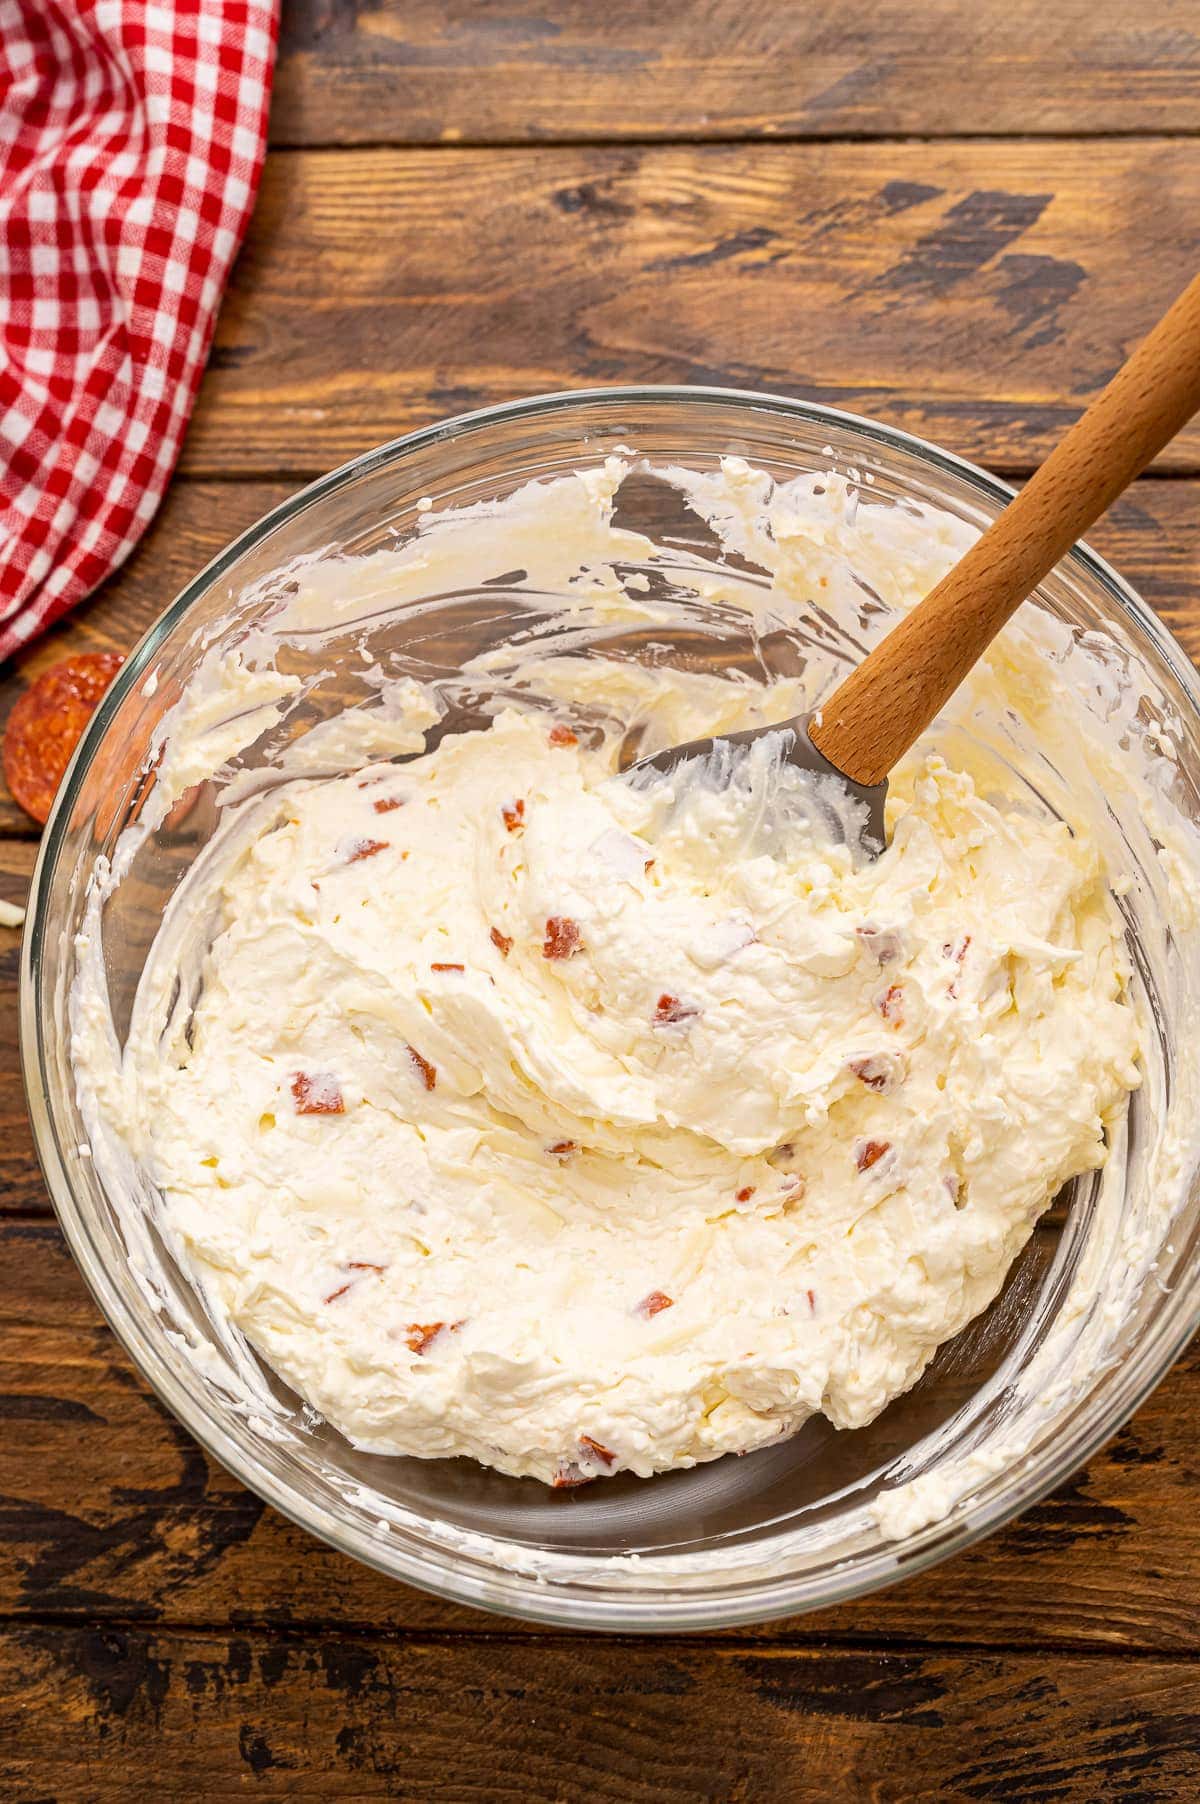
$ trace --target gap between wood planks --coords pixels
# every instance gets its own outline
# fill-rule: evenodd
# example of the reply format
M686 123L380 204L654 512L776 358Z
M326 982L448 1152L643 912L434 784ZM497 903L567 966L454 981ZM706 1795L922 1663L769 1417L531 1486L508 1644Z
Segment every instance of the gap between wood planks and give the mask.
M518 136L425 138L387 137L340 140L269 139L270 156L387 151L528 151L549 154L568 150L609 149L647 150L710 145L729 148L786 145L817 146L856 146L949 145L1028 144L1054 146L1106 142L1131 142L1151 144L1187 143L1200 138L1200 127L1162 130L1147 129L1056 131L1021 130L973 132L966 130L890 132L765 129L729 133L689 131L668 131L626 136L597 134L563 135L553 138L526 138Z
M550 390L631 383L708 384L804 396L882 418L1003 472L1029 469L1040 460L1194 271L1200 178L1191 144L1163 137L1121 142L856 142L573 146L542 147L308 151L269 158L252 230L232 278L180 467L191 477L328 469L404 432L484 405ZM1158 466L1200 470L1200 427L1188 428Z
M251 474L240 471L207 471L182 474L175 479L177 484L190 483L213 485L245 485L253 483L292 483L298 488L317 480L328 472L309 467L275 467ZM1149 469L1138 481L1165 483L1196 480L1200 475L1200 457L1195 465ZM1028 479L1038 466L1034 464L1013 464L996 459L988 468L988 472L1007 482L1018 484ZM414 431L426 428L414 427Z
M1019 1641L935 1640L927 1637L879 1634L856 1636L785 1627L773 1635L767 1625L738 1631L727 1628L665 1634L640 1634L561 1628L531 1621L527 1628L486 1627L407 1628L341 1619L301 1618L282 1624L233 1616L224 1622L165 1619L151 1615L0 1611L0 1639L10 1630L84 1631L227 1642L233 1638L282 1643L319 1639L357 1641L366 1645L440 1648L466 1646L561 1649L597 1645L668 1654L712 1649L717 1655L738 1656L758 1653L818 1657L850 1656L860 1659L940 1655L952 1659L1024 1657L1037 1652L1052 1653L1057 1664L1136 1663L1200 1669L1200 1651L1023 1638Z
M1053 133L1083 137L1193 128L1197 42L1173 0L1147 0L1133 10L1116 0L1060 0L1051 8L1016 0L844 0L836 8L797 5L791 0L705 0L648 7L625 0L598 9L583 0L559 0L550 10L533 0L511 0L501 9L479 0L285 0L271 126L278 142L351 144L361 135L383 141L570 141L574 134L618 140L626 136L774 136L885 137L899 134L1029 136Z

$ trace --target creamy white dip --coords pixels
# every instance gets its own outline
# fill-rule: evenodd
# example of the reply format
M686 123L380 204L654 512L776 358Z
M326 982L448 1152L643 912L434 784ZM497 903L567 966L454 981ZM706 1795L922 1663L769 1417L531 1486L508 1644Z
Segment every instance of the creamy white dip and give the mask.
M628 1469L643 1476L771 1443L821 1411L839 1428L864 1425L920 1376L937 1347L992 1301L1041 1212L1065 1181L1098 1165L1139 1073L1139 1020L1126 999L1126 946L1102 847L1004 782L1000 766L921 747L893 782L890 847L874 862L794 808L766 750L729 787L687 780L635 789L613 773L630 727L655 744L789 714L805 697L794 680L762 684L530 652L488 726L422 745L441 708L429 691L381 676L383 706L330 719L276 760L285 781L264 794L243 781L224 841L185 881L119 1057L95 986L78 996L75 1060L106 1128L152 1180L164 1225L214 1310L356 1446L402 1455L468 1455L507 1472L564 1484ZM895 607L914 603L954 555L953 535L920 516L867 529L835 479L802 496L789 555L817 586L848 552ZM166 798L210 772L296 693L296 679L236 655L211 662L173 720L160 770ZM423 574L386 555L356 567L353 596L436 580L437 534ZM604 575L588 594L593 616L655 618L653 605ZM330 606L342 567L329 565L290 603L292 627ZM756 477L735 464L708 500L736 541L734 499ZM171 1011L160 1005L185 941L195 975ZM578 483L547 523L561 529L564 505L602 512L607 496ZM518 561L536 563L535 516Z

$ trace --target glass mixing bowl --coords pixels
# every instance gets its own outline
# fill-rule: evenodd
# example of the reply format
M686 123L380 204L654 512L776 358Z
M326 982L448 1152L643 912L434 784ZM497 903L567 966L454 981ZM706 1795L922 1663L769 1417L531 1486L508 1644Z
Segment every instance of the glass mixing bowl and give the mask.
M656 463L706 471L734 453L781 480L835 466L862 484L864 505L933 504L977 528L1001 510L1011 491L979 470L905 434L815 405L723 390L648 388L560 394L493 408L414 433L318 481L246 532L188 586L134 650L86 731L48 826L35 875L22 972L22 1051L34 1131L52 1198L75 1257L115 1332L160 1398L217 1459L295 1522L386 1573L465 1602L572 1627L675 1631L761 1619L829 1604L917 1570L974 1540L1050 1490L1116 1430L1176 1357L1197 1324L1199 1250L1195 1143L1172 1164L1153 1159L1152 1112L1192 1108L1191 1042L1197 1012L1195 954L1166 921L1158 844L1130 793L1106 795L1103 807L1134 874L1124 907L1153 1068L1103 1173L1076 1182L1034 1234L993 1306L939 1353L920 1382L866 1429L839 1433L817 1417L788 1443L643 1482L626 1476L562 1494L461 1461L388 1458L357 1452L264 1369L260 1407L243 1408L227 1381L228 1350L150 1219L119 1206L90 1157L71 1067L70 999L90 874L145 808L156 778L147 754L153 731L208 645L243 640L315 552L355 558L411 537L428 509L492 500L530 479L595 468L624 446ZM1083 659L1078 706L1102 726L1122 684L1135 693L1122 743L1156 734L1174 748L1166 791L1184 829L1200 817L1200 688L1190 663L1148 608L1102 561L1080 546L1032 600ZM103 966L118 1034L123 1033L147 949L179 877L213 832L215 783L204 785L141 840L103 908ZM528 620L517 571L482 592L436 594L385 618L377 649L397 666L442 675ZM667 654L703 666L793 670L803 636L787 626L750 642L745 624L688 602L681 584L680 625ZM621 522L672 548L692 570L715 557L711 534L694 515L665 504L661 485L633 482L621 493ZM831 679L851 649L811 608ZM887 626L886 608L865 597L853 636L869 643ZM460 694L445 729L480 724L478 698ZM1146 1224L1136 1245L1116 1230L1131 1212ZM345 705L336 682L319 694L317 712ZM223 775L269 755L259 743ZM1033 752L1020 780L1043 788Z

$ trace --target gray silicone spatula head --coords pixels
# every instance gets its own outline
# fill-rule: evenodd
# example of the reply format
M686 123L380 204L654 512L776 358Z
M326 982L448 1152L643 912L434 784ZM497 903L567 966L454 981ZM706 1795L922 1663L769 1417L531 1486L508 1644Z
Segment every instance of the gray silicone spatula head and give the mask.
M837 769L817 748L809 734L810 716L806 715L772 726L755 728L673 746L637 761L627 768L626 775L637 778L653 771L668 776L690 761L704 760L710 763L727 748L746 750L769 735L779 735L781 758L791 766L810 772L813 776L838 785L867 811L863 835L865 848L876 853L885 845L884 814L888 780L872 785L860 784ZM833 831L841 833L848 812L844 809L832 808L823 811Z
M883 846L883 809L888 773L917 741L1013 613L1111 503L1200 408L1200 277L1196 277L1009 505L917 607L903 617L815 714L785 723L794 736L785 760L804 769L839 778L868 808L872 837ZM748 746L776 728L762 727L664 750L631 768L671 771L686 759L715 754L721 745Z

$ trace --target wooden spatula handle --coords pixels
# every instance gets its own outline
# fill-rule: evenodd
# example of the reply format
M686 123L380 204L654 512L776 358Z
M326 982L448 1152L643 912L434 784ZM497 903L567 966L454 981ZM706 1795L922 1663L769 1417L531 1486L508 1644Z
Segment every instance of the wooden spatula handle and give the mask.
M936 715L1013 612L1078 539L1200 407L1200 275L1191 284L994 523L920 605L904 618L823 705L821 723L811 728L811 738L823 755L847 776L866 785L880 782Z

